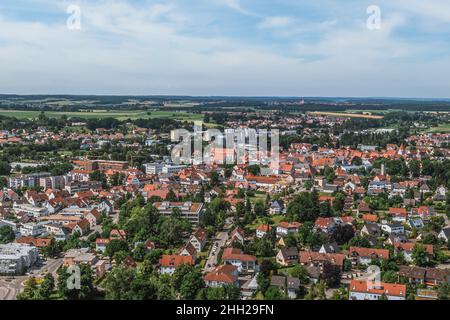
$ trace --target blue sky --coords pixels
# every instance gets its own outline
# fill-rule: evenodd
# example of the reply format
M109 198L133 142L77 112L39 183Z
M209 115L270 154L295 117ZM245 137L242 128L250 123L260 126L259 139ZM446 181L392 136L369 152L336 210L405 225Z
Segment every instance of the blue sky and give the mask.
M0 8L0 93L33 94L37 93L106 94L164 94L187 95L284 96L426 97L450 98L450 3L446 0L339 0L160 0L1 0ZM372 31L367 28L367 7L375 4L381 9L381 29ZM81 30L67 29L67 6L77 4L81 11Z

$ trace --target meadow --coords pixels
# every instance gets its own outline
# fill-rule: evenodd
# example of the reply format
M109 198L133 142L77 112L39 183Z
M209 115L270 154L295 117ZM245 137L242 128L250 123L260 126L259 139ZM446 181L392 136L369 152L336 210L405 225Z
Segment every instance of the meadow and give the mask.
M442 133L442 132L446 133L450 133L450 123L444 123L446 124L441 124L437 127L430 128L429 132L438 133Z
M102 110L95 110L87 112L74 112L52 111L46 111L45 114L48 117L58 118L66 115L69 118L95 119L104 118L115 118L119 120L125 120L130 119L132 120L139 119L170 118L176 120L183 121L188 120L186 121L202 120L203 116L200 114L195 114L186 112L172 111L124 111ZM41 112L39 111L6 110L0 110L0 116L14 117L18 119L33 119L38 117Z
M322 116L341 117L357 118L376 119L382 119L385 117L383 116L367 114L348 113L332 112L310 112L310 114L317 116Z

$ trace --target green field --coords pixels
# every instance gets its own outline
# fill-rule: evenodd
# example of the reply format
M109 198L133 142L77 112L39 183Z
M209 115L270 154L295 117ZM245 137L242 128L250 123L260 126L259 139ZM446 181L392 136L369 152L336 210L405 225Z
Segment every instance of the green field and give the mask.
M86 119L94 119L111 117L120 120L125 120L129 119L134 120L136 119L169 118L176 120L183 121L187 120L189 121L200 120L204 119L202 115L185 112L167 111L151 111L149 115L146 111L119 111L95 110L92 112L68 112L48 111L44 112L47 117L52 117L57 118L65 115L69 118L74 117ZM39 111L4 110L0 110L0 116L14 117L20 119L33 119L38 117L41 112Z
M450 132L450 124L448 123L446 124L442 124L437 127L431 128L430 128L429 132L446 132L444 133Z

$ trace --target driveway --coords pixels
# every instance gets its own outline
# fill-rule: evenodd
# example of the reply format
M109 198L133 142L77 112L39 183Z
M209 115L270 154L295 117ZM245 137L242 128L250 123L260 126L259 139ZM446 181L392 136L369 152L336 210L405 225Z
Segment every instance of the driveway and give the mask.
M225 244L228 240L228 233L226 232L219 232L213 244L208 258L205 264L204 271L205 272L210 272L217 265L218 261L218 255L220 251L225 245ZM217 244L217 246L214 245Z

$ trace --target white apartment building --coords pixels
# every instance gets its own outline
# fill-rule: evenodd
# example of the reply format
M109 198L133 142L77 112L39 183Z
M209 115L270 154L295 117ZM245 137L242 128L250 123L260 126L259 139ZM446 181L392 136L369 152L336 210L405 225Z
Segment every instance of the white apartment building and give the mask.
M0 275L18 275L22 274L36 262L38 258L38 251L36 247L23 244L12 243L8 244L0 245Z
M36 222L32 222L28 223L25 223L20 226L19 231L22 237L23 236L29 236L36 237L44 234L47 232L45 226L46 222L34 223Z
M22 212L34 217L37 218L44 216L47 216L49 213L47 207L39 207L29 204L19 204L15 203L13 206L13 211L16 213Z

